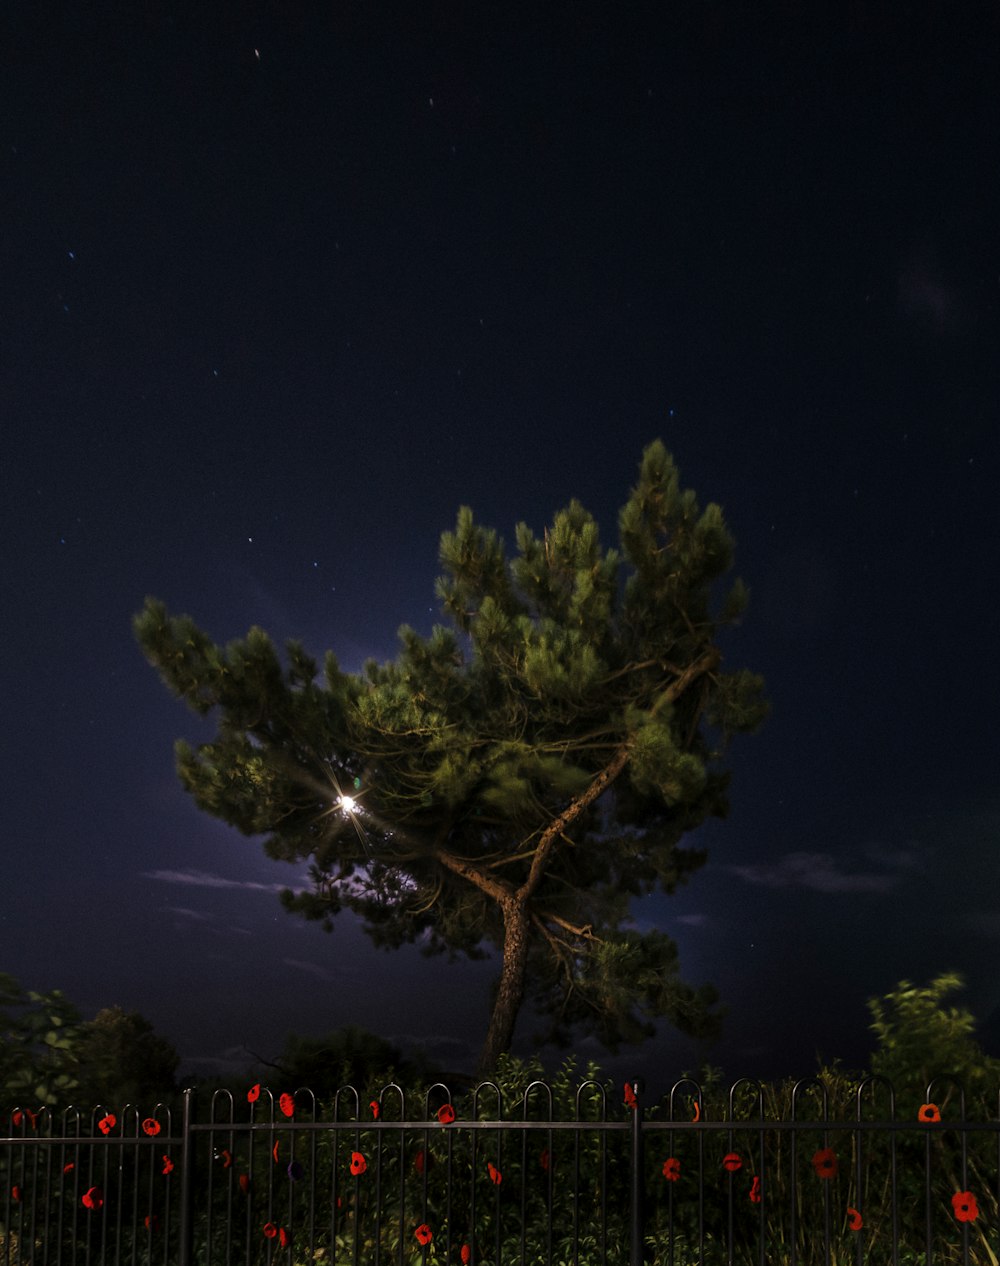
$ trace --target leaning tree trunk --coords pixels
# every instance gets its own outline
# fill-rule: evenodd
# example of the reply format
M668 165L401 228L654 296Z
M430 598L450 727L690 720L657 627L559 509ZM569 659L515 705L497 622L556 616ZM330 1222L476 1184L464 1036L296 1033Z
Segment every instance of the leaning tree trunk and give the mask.
M488 1030L479 1058L477 1072L479 1076L488 1076L494 1072L500 1056L510 1049L517 1019L524 997L529 944L529 917L526 901L513 898L503 903L504 932L501 973Z
M530 936L529 901L537 890L558 842L573 822L613 784L628 763L630 746L626 739L604 767L598 771L590 783L542 832L535 847L528 875L519 889L513 889L442 849L436 855L447 868L466 879L501 905L504 921L503 960L498 990L487 1035L479 1059L477 1071L481 1076L492 1073L501 1054L510 1049L519 1010L523 1001ZM712 646L679 674L651 705L650 714L674 703L694 681L717 667L721 658L719 651Z

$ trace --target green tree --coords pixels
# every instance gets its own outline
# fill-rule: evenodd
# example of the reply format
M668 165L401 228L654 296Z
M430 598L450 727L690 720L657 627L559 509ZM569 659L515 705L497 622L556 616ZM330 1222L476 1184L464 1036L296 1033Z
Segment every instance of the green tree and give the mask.
M140 1014L116 1006L99 1011L94 1019L80 1026L76 1050L78 1062L79 1096L81 1102L114 1105L137 1105L149 1104L174 1092L179 1056L169 1041L155 1032L151 1023Z
M212 742L176 748L180 779L202 808L250 835L264 835L267 854L293 863L311 858L311 889L283 896L286 907L327 925L342 908L354 911L376 943L387 948L418 941L427 953L482 955L491 945L500 950L501 968L480 1067L489 1070L509 1046L526 992L549 1021L548 1038L564 1039L573 1027L590 1027L608 1048L651 1034L653 1017L664 1016L690 1033L714 1030L713 991L686 987L679 979L675 944L662 930L639 931L628 919L631 899L661 889L669 894L705 861L703 852L679 846L686 833L727 808L722 755L730 733L754 729L765 713L760 678L746 671L722 672L718 633L743 612L747 593L738 581L718 603L715 588L731 565L733 543L717 504L700 509L659 441L644 452L637 483L619 516L620 551L601 548L596 520L574 500L539 538L523 523L516 530L517 555L509 560L496 533L477 524L467 507L441 539L438 595L448 622L425 638L404 626L398 658L348 675L328 653L323 678L300 644L289 643L285 663L259 628L224 647L150 598L134 622L140 645L169 687L199 714L218 712L218 734Z
M80 1015L59 990L46 993L24 990L14 977L0 972L0 1098L7 1105L54 1105L68 1102L78 1088L77 1051L80 1028Z
M973 1099L986 1098L985 1110L992 1112L997 1085L1000 1081L1000 1061L986 1055L975 1035L977 1023L969 1009L946 1005L946 998L965 987L960 973L941 973L922 988L905 979L883 997L870 999L867 1006L872 1016L871 1028L879 1043L871 1061L872 1072L888 1077L905 1097L908 1107L923 1101L925 1089L933 1077L955 1078ZM943 1081L940 1094L950 1096L950 1082Z
M342 1087L349 1085L362 1089L394 1081L406 1087L429 1084L437 1080L441 1072L420 1054L410 1059L392 1043L358 1026L347 1025L323 1037L306 1037L292 1033L287 1036L283 1050L274 1060L261 1060L267 1069L275 1069L285 1088L308 1087L321 1100L330 1098Z

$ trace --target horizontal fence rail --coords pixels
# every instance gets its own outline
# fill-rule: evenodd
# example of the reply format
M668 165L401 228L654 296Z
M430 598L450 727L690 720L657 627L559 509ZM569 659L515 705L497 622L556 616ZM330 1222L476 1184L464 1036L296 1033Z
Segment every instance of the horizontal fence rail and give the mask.
M491 1081L457 1098L441 1083L416 1098L390 1083L372 1099L347 1086L321 1105L309 1090L217 1092L196 1111L195 1093L186 1091L179 1114L160 1104L147 1116L134 1107L53 1113L18 1107L0 1119L0 1266L255 1266L273 1263L390 1266L459 1263L463 1266L730 1266L843 1266L852 1263L998 1266L998 1201L1000 1197L1000 1120L968 1120L963 1089L949 1078L935 1079L913 1112L897 1113L895 1090L884 1078L861 1081L848 1110L831 1115L826 1086L816 1079L799 1082L790 1091L785 1115L770 1119L763 1085L747 1079L734 1083L712 1117L701 1085L685 1077L656 1105L644 1107L635 1084L620 1090L586 1080L571 1094L537 1080L509 1101Z

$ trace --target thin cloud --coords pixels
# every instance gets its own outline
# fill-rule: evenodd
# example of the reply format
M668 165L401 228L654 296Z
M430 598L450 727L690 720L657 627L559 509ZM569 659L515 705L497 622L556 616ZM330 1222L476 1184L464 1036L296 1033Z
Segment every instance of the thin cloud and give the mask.
M846 864L826 853L793 852L773 863L738 866L731 866L729 870L748 883L771 888L802 888L832 894L838 893L889 892L900 883L900 875L887 872L866 872Z
M286 957L282 960L285 965L324 981L332 981L335 974L318 964L302 960L298 960Z
M244 1076L256 1061L244 1045L225 1048L215 1054L192 1055L185 1058L183 1064L185 1071L193 1071L206 1076L224 1078L234 1076Z
M248 928L231 924L220 926L219 916L213 912L201 911L185 907L179 907L167 905L163 907L163 913L173 915L175 919L187 921L192 924L199 924L217 936L236 934L243 936L251 936L253 932Z
M872 844L865 849L864 856L876 865L888 870L905 871L916 871L924 868L928 859L927 849L915 844L899 847Z
M692 927L704 927L708 922L708 916L699 912L680 916L675 921L681 924Z
M232 879L197 870L157 870L150 872L144 872L143 877L161 882L185 886L214 889L226 889L256 891L272 893L281 893L288 886L279 884L266 884L258 882Z

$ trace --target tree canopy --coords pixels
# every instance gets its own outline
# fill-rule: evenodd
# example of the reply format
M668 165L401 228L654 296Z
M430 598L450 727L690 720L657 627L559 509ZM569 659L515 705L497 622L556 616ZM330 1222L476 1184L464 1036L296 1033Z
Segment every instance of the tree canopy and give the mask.
M502 966L480 1067L490 1069L509 1044L526 993L548 1022L547 1037L564 1040L572 1029L590 1028L608 1048L647 1036L659 1015L694 1034L712 1031L714 994L680 982L675 944L661 929L641 931L628 917L631 899L659 890L670 893L705 861L703 851L680 846L685 833L726 810L725 746L731 733L753 730L766 712L761 678L747 671L723 671L718 636L746 607L742 583L716 592L732 562L733 542L717 504L700 509L661 442L644 452L637 482L619 515L619 549L603 549L594 517L573 500L539 537L523 522L516 527L516 554L509 559L501 539L462 507L455 528L441 537L438 595L445 620L425 637L404 625L396 659L349 674L329 651L322 668L294 641L282 656L259 627L225 646L151 598L134 620L138 641L171 690L201 715L214 713L219 729L210 743L176 745L179 778L201 808L255 837L276 860L311 862L309 889L282 895L286 908L330 926L338 912L351 910L380 947L418 942L427 953L479 955L499 949Z
M285 1085L308 1087L320 1099L330 1099L344 1086L363 1088L378 1082L382 1085L391 1082L407 1087L427 1087L441 1078L443 1072L418 1050L412 1058L390 1041L355 1025L348 1025L321 1037L302 1036L295 1033L287 1034L282 1052L274 1060L257 1059L262 1066L261 1077L267 1077L272 1069L281 1076Z
M151 1023L138 1012L126 1012L119 1005L99 1010L94 1019L80 1026L76 1051L79 1064L79 1098L84 1102L149 1104L175 1091L179 1055L167 1039L156 1033Z
M25 990L14 977L0 972L0 1104L21 1107L39 1105L53 1107L100 1102L109 1105L151 1103L174 1092L179 1055L142 1015L115 1007L100 1010L93 1020L85 1021L60 990L44 993Z
M892 1080L898 1089L923 1101L925 1089L932 1078L956 1079L968 1094L986 1096L991 1112L995 1104L996 1087L1000 1078L1000 1060L986 1055L978 1038L976 1018L968 1008L946 1005L946 1000L965 986L961 973L942 972L921 987L905 979L884 996L870 999L867 1005L872 1018L870 1027L879 1042L871 1061L871 1071ZM946 1081L936 1093L950 1096L954 1088Z

